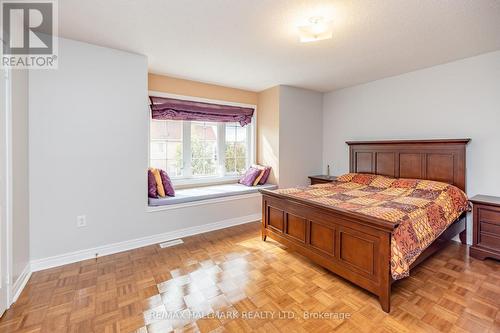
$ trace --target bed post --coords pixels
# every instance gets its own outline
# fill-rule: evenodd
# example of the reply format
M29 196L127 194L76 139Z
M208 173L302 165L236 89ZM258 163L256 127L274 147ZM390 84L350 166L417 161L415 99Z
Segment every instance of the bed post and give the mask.
M462 244L467 245L467 220L465 217L464 229L463 231L459 233L459 238Z
M261 236L263 241L266 241L267 235L265 225L266 227L266 217L267 203L263 195L262 196L262 211Z
M391 289L392 282L391 269L391 232L387 232L383 238L383 240L381 243L380 255L381 264L380 262L381 272L380 276L381 278L378 297L379 297L379 302L384 312L390 313Z
M381 293L379 296L379 302L384 312L389 313L390 313L390 306L391 300L390 302L391 294L391 285L389 282L388 284L382 287Z

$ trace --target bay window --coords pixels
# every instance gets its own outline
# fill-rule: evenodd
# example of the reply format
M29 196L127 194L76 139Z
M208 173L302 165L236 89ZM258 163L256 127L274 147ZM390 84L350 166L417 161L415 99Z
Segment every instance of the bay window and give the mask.
M164 169L173 181L178 185L200 184L224 181L233 181L241 175L254 161L255 155L254 132L254 121L255 107L248 105L239 105L235 103L219 104L215 101L183 99L176 96L170 96L157 92L151 92L150 99L151 118L150 131L150 167Z
M253 162L254 155L253 132L253 125L249 124L243 127L237 122L222 122L175 120L163 120L151 119L150 134L150 167L165 169L175 183L182 184L228 180L238 178Z

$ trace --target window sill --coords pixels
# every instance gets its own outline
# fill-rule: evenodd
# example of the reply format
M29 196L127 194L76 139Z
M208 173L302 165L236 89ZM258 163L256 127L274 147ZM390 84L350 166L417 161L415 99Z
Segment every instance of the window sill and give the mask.
M268 184L250 187L239 184L229 184L225 185L220 185L187 189L178 190L175 197L169 197L157 199L149 199L149 205L147 208L147 212L152 212L175 209L194 206L237 200L256 197L260 197L259 189L274 189L278 187L276 185Z
M194 188L213 185L219 185L226 184L237 183L241 176L235 175L236 176L216 177L193 178L191 179L172 179L173 184L175 189L185 189Z

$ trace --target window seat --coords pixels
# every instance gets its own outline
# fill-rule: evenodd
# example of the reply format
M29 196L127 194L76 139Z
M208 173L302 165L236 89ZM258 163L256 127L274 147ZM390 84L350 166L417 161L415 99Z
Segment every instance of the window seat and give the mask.
M277 185L269 184L259 185L250 187L240 184L224 184L222 185L218 185L193 188L176 190L175 197L153 198L149 198L149 206L152 207L165 206L199 201L224 197L255 193L257 193L259 189L276 189Z

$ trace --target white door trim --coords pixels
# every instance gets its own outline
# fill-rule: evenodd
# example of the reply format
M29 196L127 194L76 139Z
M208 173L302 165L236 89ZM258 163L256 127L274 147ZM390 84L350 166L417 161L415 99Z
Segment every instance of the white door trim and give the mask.
M6 67L3 72L4 73L0 79L5 81L5 97L4 106L5 110L4 127L1 131L4 135L2 142L5 146L1 150L4 154L1 159L4 164L3 169L4 174L2 178L4 178L5 186L2 190L5 192L0 196L4 198L4 210L2 218L4 222L4 229L0 232L4 233L1 238L5 237L5 243L0 241L1 251L5 253L5 265L2 264L2 280L5 279L4 287L6 295L6 299L0 301L4 302L7 310L12 302L12 279L11 275L12 269L12 95L11 70Z
M12 259L13 247L12 243L13 213L13 175L12 171L13 167L12 136L12 119L13 115L12 104L12 97L13 93L12 86L12 71L10 68L7 72L8 77L7 82L7 94L6 125L6 191L7 189L6 198L6 211L7 215L6 222L6 243L7 251L6 249L7 263L7 281L8 287L7 291L8 307L12 304L12 283L13 285L12 276L13 266Z

